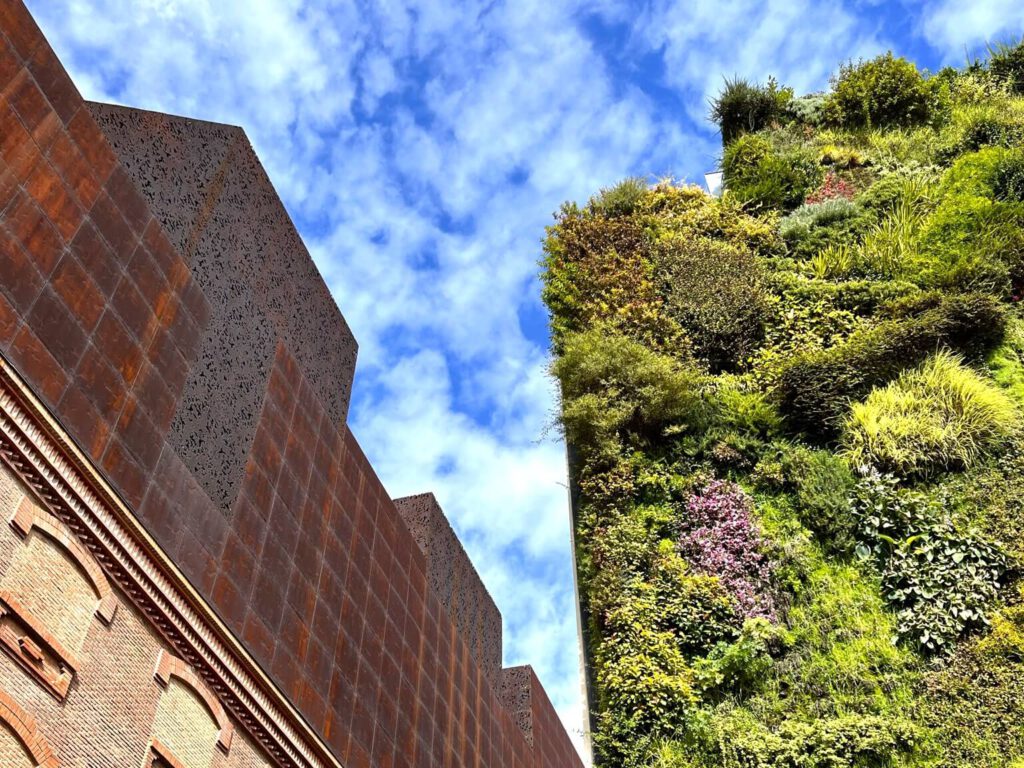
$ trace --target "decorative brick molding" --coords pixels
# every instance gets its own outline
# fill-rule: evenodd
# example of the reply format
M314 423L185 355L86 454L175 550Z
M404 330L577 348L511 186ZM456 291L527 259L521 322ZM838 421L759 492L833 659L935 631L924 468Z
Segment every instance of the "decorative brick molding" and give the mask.
M8 590L0 590L0 648L10 656L60 701L66 697L78 665L77 657L62 645L50 631L32 616Z
M177 759L169 748L157 739L153 738L151 742L150 747L147 753L143 768L185 768L183 763Z
M155 542L130 510L93 467L5 359L0 359L0 459L29 487L45 509L64 524L96 560L111 583L117 584L181 659L189 663L222 704L277 765L288 768L343 768L329 749Z
M225 753L229 752L233 734L233 727L220 703L207 686L183 660L161 650L159 655L154 673L154 677L161 686L166 687L172 677L179 679L196 693L206 706L220 730L217 743L220 749Z
M0 689L0 720L8 725L36 764L36 768L59 768L59 763L43 736L39 733L34 719L27 713L5 692Z
M107 579L91 555L65 531L60 529L26 497L22 501L10 522L13 529L22 537L27 537L34 527L58 545L62 547L86 575L100 601L95 614L105 626L109 626L112 622L117 609L117 599L111 588Z

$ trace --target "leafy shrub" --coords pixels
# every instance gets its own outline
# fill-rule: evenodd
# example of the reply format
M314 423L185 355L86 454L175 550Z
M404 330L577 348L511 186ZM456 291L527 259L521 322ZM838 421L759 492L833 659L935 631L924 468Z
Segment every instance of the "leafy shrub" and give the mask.
M821 125L824 119L824 106L826 102L826 96L820 93L791 98L784 106L784 114L792 120L801 124L815 127Z
M967 294L941 299L937 305L911 317L885 321L872 328L854 333L846 342L829 349L799 355L780 372L776 389L780 410L789 426L819 440L835 436L851 401L865 396L874 387L888 383L906 369L919 363L937 349L946 348L963 353L970 359L976 359L1001 339L1005 324L1004 312L996 301L985 295Z
M951 167L942 180L942 199L934 212L924 223L920 238L922 258L916 279L923 284L939 287L981 290L1005 296L1018 289L1024 281L1024 237L1021 226L1024 221L1024 206L1005 197L1014 195L1021 184L1022 151L991 147L962 157Z
M1002 43L989 48L989 71L994 79L1013 93L1024 94L1024 39L1014 44Z
M593 211L609 218L613 218L631 215L636 211L648 190L648 185L645 179L638 177L629 177L611 187L602 189L598 195L590 200L589 206Z
M761 688L773 663L773 658L785 646L785 639L779 627L762 618L745 620L738 637L730 642L720 641L704 656L693 663L695 687L704 701L719 700L727 695L737 698L743 698Z
M995 199L1003 202L1024 203L1024 152L1019 152L1008 153L997 166L992 185Z
M971 466L995 447L1006 442L1017 430L1020 414L1011 400L993 384L962 364L960 358L941 352L931 358L919 369L905 373L887 387L874 390L864 402L854 404L845 426L844 442L850 461L856 465L867 465L906 476L921 475L943 469L958 469Z
M890 52L871 60L843 65L833 83L833 89L825 106L825 113L829 121L848 129L895 126L909 127L926 123L931 116L933 105L932 90L913 64L902 58L895 57Z
M855 482L853 475L848 466L841 458L830 452L799 447L786 453L783 458L783 470L789 483L793 487L797 511L801 522L814 532L830 550L840 552L852 552L855 541L855 523L851 510L850 498Z
M753 501L736 485L716 480L687 501L684 517L680 521L679 552L696 572L716 576L736 602L740 614L747 618L760 617L774 619L776 609L771 585L773 565L765 553L766 542L753 518Z
M902 640L926 653L949 653L957 639L966 632L986 625L986 612L997 593L1007 566L1005 555L993 544L972 534L959 531L942 511L919 495L902 491L892 477L869 473L857 486L854 498L854 511L859 523L858 553L865 558L875 558L882 570L882 587L887 600L897 613L899 633Z
M669 316L682 327L694 345L695 352L709 363L712 371L733 370L752 353L762 339L766 310L761 270L751 253L743 249L707 238L666 237L659 243L657 259L658 270L665 285L665 309Z
M650 244L640 224L631 218L609 218L584 214L574 207L566 205L559 215L558 224L550 229L544 244L546 255L545 262L543 297L551 311L551 326L553 342L557 350L566 334L581 331L600 323L607 323L622 333L656 348L670 347L678 351L685 342L680 337L680 329L662 311L662 300L654 280Z
M809 150L799 147L788 149L776 149L768 138L758 134L744 134L726 147L723 157L722 164L726 189L746 206L752 209L774 209L789 210L801 204L810 190L817 186L823 176L814 156Z
M1020 768L1020 756L1024 754L1024 731L1019 727L1024 720L1024 667L1014 659L983 651L977 647L981 643L969 643L954 655L950 663L929 678L922 710L926 725L935 733L944 749L936 768L961 768L965 766L983 766Z
M709 412L702 375L675 359L660 355L620 334L609 333L599 328L566 337L562 356L555 361L552 370L561 383L563 399L562 420L569 443L589 455L607 460L618 453L620 434L628 432L641 439L657 438L670 425L680 429L697 427L706 422Z
M848 715L805 722L794 719L785 720L777 729L769 729L742 710L734 709L698 725L687 749L680 750L678 762L665 764L681 768L694 765L709 768L879 768L901 765L904 757L914 752L919 738L919 729L904 718L873 715Z
M756 132L768 127L779 119L792 96L792 89L779 88L774 79L770 79L767 85L752 84L745 79L735 78L726 80L723 88L711 103L711 117L719 126L724 144L728 144L746 132Z
M602 724L596 743L604 757L622 765L639 765L643 757L643 746L648 739L671 736L681 729L697 700L692 670L687 662L687 653L701 653L736 636L739 624L730 600L716 578L691 575L670 544L658 548L650 580L635 575L620 585L619 603L605 617L605 637L596 660Z
M857 205L844 197L839 197L812 203L806 203L780 220L779 227L780 235L787 241L798 239L807 235L812 228L826 225L845 220L856 216L859 210Z

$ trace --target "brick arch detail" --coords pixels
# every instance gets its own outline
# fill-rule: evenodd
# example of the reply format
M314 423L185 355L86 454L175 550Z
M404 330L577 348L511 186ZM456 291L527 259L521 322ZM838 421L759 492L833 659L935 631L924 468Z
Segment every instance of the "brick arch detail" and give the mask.
M234 728L221 704L204 681L181 659L161 649L153 676L161 686L166 687L172 677L179 679L199 696L214 719L219 728L217 745L225 754L229 752Z
M118 606L118 601L106 577L96 562L87 550L67 532L57 527L49 516L31 503L28 497L24 497L9 523L24 539L34 527L67 552L85 574L100 601L95 613L104 625L109 626L112 622Z
M60 764L45 739L39 732L34 718L23 710L6 692L0 689L0 721L8 725L31 757L37 768L59 768Z

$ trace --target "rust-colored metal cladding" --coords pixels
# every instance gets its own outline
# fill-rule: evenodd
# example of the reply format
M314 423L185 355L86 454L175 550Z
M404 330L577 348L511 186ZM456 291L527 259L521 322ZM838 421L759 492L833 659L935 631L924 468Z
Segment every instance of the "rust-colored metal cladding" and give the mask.
M8 523L0 534L0 636L0 754L4 765L363 766L483 766L561 768L581 763L531 668L501 669L501 617L432 495L391 501L345 423L358 346L242 129L84 101L20 0L0 2L0 512Z

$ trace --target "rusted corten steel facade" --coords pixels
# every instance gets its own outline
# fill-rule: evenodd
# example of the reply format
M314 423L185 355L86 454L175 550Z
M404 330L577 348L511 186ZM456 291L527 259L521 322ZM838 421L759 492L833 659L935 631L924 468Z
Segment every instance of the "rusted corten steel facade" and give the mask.
M0 424L36 424L0 432L0 456L6 464L0 506L14 538L0 539L0 654L0 757L8 735L25 749L29 764L81 766L196 765L203 759L169 754L194 747L162 743L158 699L183 686L221 715L208 725L219 738L207 765L484 766L568 768L581 762L531 668L501 669L501 617L431 496L391 501L346 424L357 345L241 128L85 102L20 0L0 1ZM73 560L79 572L107 579L106 606L123 605L108 623L98 611L46 613L55 607L24 608L4 586L8 568L34 573L32 557L48 557L34 537L62 546L54 574ZM158 689L103 685L102 642L130 628L139 638L120 660L126 676L158 683ZM107 749L101 733L120 717L132 719L140 740L136 758L127 735ZM86 633L78 652L59 641L71 629ZM96 533L85 518L110 522L120 533ZM239 733L229 754L222 742L227 727ZM66 727L72 717L93 717L93 726ZM78 744L69 735L98 731Z

